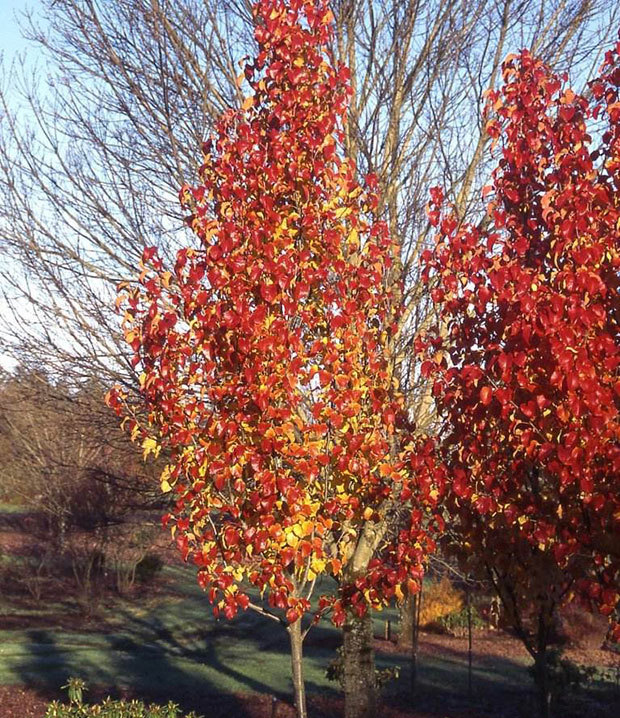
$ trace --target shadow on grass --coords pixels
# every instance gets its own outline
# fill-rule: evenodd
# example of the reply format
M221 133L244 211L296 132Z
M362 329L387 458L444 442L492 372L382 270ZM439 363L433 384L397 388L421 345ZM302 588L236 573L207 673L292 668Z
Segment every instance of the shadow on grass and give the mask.
M98 624L92 632L70 632L49 628L20 631L13 643L14 656L2 655L2 662L8 665L10 680L34 688L45 700L60 696L58 690L72 674L84 678L91 689L87 698L126 695L160 703L174 700L186 711L193 710L210 718L268 715L269 695L289 703L292 695L288 637L283 627L248 611L232 621L214 621L204 594L195 585L194 576L177 570L171 573L179 593L163 600L115 604L107 613L113 613L114 621ZM415 699L408 696L410 677L407 655L394 653L376 655L378 668L401 666L401 677L386 688L384 703L406 714L432 718L535 718L531 681L525 664L507 657L489 658L474 666L472 698L468 696L466 652L439 650L435 653L420 655L419 677ZM339 631L324 623L311 630L305 642L307 690L316 697L312 716L335 716L342 708L339 686L327 682L323 673L341 640ZM608 683L599 687L594 698L587 694L556 715L563 717L614 718L619 696Z
M498 659L494 666L472 671L472 690L469 694L467 666L460 661L452 658L422 656L419 660L417 681L413 698L410 693L411 676L410 667L406 662L401 664L403 669L398 682L388 688L385 697L387 703L396 706L414 709L429 716L445 717L450 716L474 716L478 718L534 718L534 705L530 701L531 691L526 670L523 665L509 659Z
M185 711L193 710L210 717L251 715L247 709L259 701L270 703L270 695L287 704L292 701L288 638L284 628L256 616L244 614L232 622L216 622L205 617L205 623L184 623L185 611L177 608L176 613L142 617L127 608L119 607L117 619L123 632L103 634L59 634L50 630L27 630L12 660L13 674L19 682L35 690L43 699L65 698L59 689L71 675L83 678L90 688L87 698L98 700L108 694L114 697L129 696L160 703L172 700ZM313 632L318 641L308 658L314 669L307 682L307 691L337 696L338 690L321 682L323 670L333 652L334 631L314 628ZM264 698L249 698L243 694L261 694Z
M58 645L52 633L46 630L32 630L27 632L28 643L22 648L16 670L20 683L34 690L44 700L67 699L61 688L70 676L85 678L89 687L86 700L99 700L108 695L115 697L135 697L145 701L163 703L174 701L186 712L193 710L199 713L208 713L209 717L242 715L240 703L234 694L221 694L219 687L201 675L175 660L178 654L165 646L145 646L130 637L108 636L106 640L109 655L108 660L97 662L100 649L93 654L87 650L71 650ZM187 650L182 655L190 660L197 657Z
M133 655L147 644L136 644L137 637L147 641L151 658L157 662L166 657L205 668L213 677L206 691L209 695L223 691L265 694L286 702L292 701L289 656L289 638L284 628L249 611L230 621L206 621L202 630L195 625L169 625L156 616L140 617L130 612L123 614L123 624L132 635L132 646L123 638L119 647ZM323 668L316 670L316 664L326 665L333 654L334 630L313 627L306 642L307 669L314 663L315 674L322 676ZM308 669L307 691L338 695L337 691L330 686L313 681ZM134 679L139 680L137 670Z
M415 694L412 698L409 690L411 675L406 656L393 656L403 668L399 680L388 687L384 700L387 705L412 711L427 718L449 718L453 716L460 718L537 718L537 708L533 681L528 671L527 664L516 660L498 657L491 662L487 656L482 664L474 662L472 674L472 690L469 694L467 662L456 655L442 655L423 655L419 658L418 675ZM552 717L559 718L617 718L620 704L620 685L609 681L597 681L574 691L561 691L555 696L552 706Z
M129 696L160 703L173 700L185 711L194 710L211 718L269 715L269 695L290 703L287 636L284 630L274 624L263 625L259 618L245 615L231 623L214 624L202 631L176 630L159 617L142 618L129 612L121 617L126 633L97 636L96 650L84 636L84 644L63 645L50 630L31 630L26 633L27 643L21 647L17 668L20 681L48 700L59 697L58 689L71 674L84 678L91 688L87 698L100 700L104 695ZM400 678L387 687L383 703L403 716L410 714L427 718L535 718L531 684L524 665L506 658L498 658L494 665L474 668L471 698L468 694L466 663L454 657L424 656L420 660L417 688L413 699L408 696L410 676L406 655L378 654L378 667L402 666ZM329 627L316 627L310 632L306 651L309 667L314 666L315 674L308 670L307 691L317 696L311 716L335 716L342 708L339 689L314 677L321 674L315 666L326 665L333 652L338 633ZM617 686L607 683L596 687L596 696L590 690L558 704L555 715L564 718L586 715L599 718L613 718L618 696Z

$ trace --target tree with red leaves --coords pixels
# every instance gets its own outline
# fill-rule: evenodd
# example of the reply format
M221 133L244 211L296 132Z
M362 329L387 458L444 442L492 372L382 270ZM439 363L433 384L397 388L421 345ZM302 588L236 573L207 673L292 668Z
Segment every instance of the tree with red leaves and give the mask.
M306 716L302 668L302 616L330 614L336 625L349 621L345 637L345 694L348 716L374 716L374 666L354 622L374 608L418 589L426 554L433 548L427 523L438 496L430 475L431 443L412 437L393 369L389 343L396 327L398 287L390 273L395 248L384 222L378 219L376 181L371 175L360 185L354 163L345 157L343 123L350 93L348 69L333 62L328 50L333 16L324 0L262 0L253 6L259 53L238 78L251 89L240 110L224 113L206 144L199 186L182 188L179 198L192 215L187 219L199 242L178 252L174 267L166 268L154 248L145 251L139 285L124 287L118 303L125 308L125 338L134 350L148 419L144 422L119 387L108 396L146 454L163 452L170 459L160 481L175 499L167 519L184 557L193 561L216 614L231 618L241 609L252 608L285 626L291 639L293 678L298 716ZM316 613L310 603L317 577L327 574L339 582L338 592L320 597ZM249 597L249 586L256 589L265 602Z
M452 477L446 501L455 526L471 552L479 551L489 566L507 608L517 574L508 564L519 564L520 584L533 596L545 595L542 611L549 620L555 603L575 591L610 616L620 599L620 296L620 42L607 56L599 77L590 86L591 96L577 96L558 75L526 51L506 59L503 66L503 88L488 95L488 130L500 159L490 184L482 193L489 198L486 215L479 225L460 224L439 189L433 190L428 214L438 233L437 246L424 257L432 298L440 314L440 326L418 341L428 355L421 371L434 379L433 391L442 421L442 457ZM548 619L533 636L522 626L518 629L535 661L542 713L547 714L546 652Z

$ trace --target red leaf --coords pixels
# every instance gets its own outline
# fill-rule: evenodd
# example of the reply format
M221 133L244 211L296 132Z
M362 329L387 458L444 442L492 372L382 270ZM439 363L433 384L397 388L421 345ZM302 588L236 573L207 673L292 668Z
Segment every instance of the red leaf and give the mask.
M278 289L276 285L272 283L268 284L264 283L260 285L260 292L263 299L270 304L274 303L278 294Z

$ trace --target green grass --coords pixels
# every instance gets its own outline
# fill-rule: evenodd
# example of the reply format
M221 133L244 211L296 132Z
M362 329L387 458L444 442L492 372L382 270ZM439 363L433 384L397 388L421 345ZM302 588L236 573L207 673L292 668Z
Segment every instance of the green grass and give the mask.
M0 500L0 514L18 514L23 513L28 510L24 505L17 503L11 502L4 500Z
M102 611L111 629L107 632L68 631L56 629L51 615L49 626L23 630L3 631L0 635L0 684L28 684L50 694L73 675L81 677L91 686L107 686L117 690L130 689L134 694L160 700L174 699L187 709L201 707L200 695L267 693L286 698L291 692L288 637L284 629L250 611L231 621L215 620L205 595L197 586L192 568L165 568L167 578L174 580L180 596L136 603L123 602ZM328 646L312 645L313 633L323 636L326 630L321 628L310 633L306 671L308 689L323 692L336 690L326 679L323 672L334 651ZM337 631L330 629L332 641L337 639Z
M222 695L257 693L289 698L292 692L287 634L282 627L248 610L232 621L215 619L204 593L198 587L191 566L165 567L164 576L174 587L176 593L133 602L121 601L103 607L91 630L70 631L58 627L58 611L70 607L59 605L31 609L37 628L0 631L0 685L31 685L50 698L70 675L83 678L90 687L104 686L114 693L127 688L133 695L161 702L175 700L186 710L196 709L199 713ZM531 714L531 682L525 662L505 658L483 667L474 665L473 684L476 715L511 716ZM415 706L432 714L441 705L441 715L460 714L468 707L467 659L463 640L463 651L457 654L420 655ZM325 622L310 631L305 646L307 691L337 695L340 687L326 680L324 672L339 642L340 632ZM407 693L410 680L408 657L403 654L377 655L378 667L401 666L401 677L386 688L387 696ZM386 618L397 626L396 612L392 609L375 615L375 635L382 635ZM236 715L234 697L228 711L216 715ZM106 630L102 630L101 618L105 619ZM502 712L509 705L514 712Z
M287 635L280 626L250 611L231 621L215 620L205 596L196 584L191 567L165 568L166 577L175 583L179 597L133 603L123 602L103 610L110 632L72 632L55 628L50 615L50 625L27 630L4 631L0 637L0 684L31 684L54 688L64 683L69 675L81 676L88 684L132 688L140 693L175 696L200 686L204 692L267 693L285 696L291 691ZM339 640L339 632L327 623L310 631L306 647L306 677L309 691L335 692L338 688L324 677L324 672ZM423 659L420 670L420 682L430 690L435 687L445 691L448 682L450 690L462 691L467 681L465 661L437 658ZM516 665L509 671L484 671L484 682L521 685L528 680L524 667ZM380 667L407 664L406 656L391 655L378 657ZM375 615L375 632L381 635L384 619L389 618L397 624L394 610ZM408 678L404 669L400 681L401 687L407 686Z
M129 689L133 694L155 700L177 700L187 711L196 708L201 712L207 695L265 693L285 698L291 694L288 636L282 627L248 610L232 621L216 620L205 595L197 586L194 568L180 564L163 570L163 577L173 591L133 601L116 601L102 605L90 628L82 621L80 630L65 630L59 617L78 610L72 598L53 604L12 604L0 596L0 615L31 621L32 629L0 631L0 685L32 685L50 697L71 675L85 679L89 686L104 686L113 691ZM464 641L462 651L457 654L420 655L415 706L433 711L440 704L446 715L467 706L468 686L467 662ZM527 671L527 662L505 658L483 666L473 665L473 690L479 713L500 716L496 708L510 703L521 708L528 716L527 696L531 693L531 680ZM325 678L325 670L340 641L340 631L326 622L310 631L304 648L307 691L337 694L340 688ZM409 662L407 655L377 654L378 668L401 666L401 677L387 686L386 694L406 694L410 683ZM374 635L382 635L386 619L396 629L399 619L394 608L374 615ZM0 513L19 513L10 507L0 506Z

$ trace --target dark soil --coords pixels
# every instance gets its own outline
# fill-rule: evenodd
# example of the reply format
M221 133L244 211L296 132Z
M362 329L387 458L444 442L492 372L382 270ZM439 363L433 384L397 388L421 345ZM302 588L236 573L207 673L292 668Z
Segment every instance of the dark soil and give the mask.
M268 695L253 695L216 696L205 696L201 703L204 718L295 718L295 710L291 704L276 700ZM0 686L0 718L43 718L49 701L62 696L48 695L44 697L35 689L17 686ZM308 701L310 718L342 718L344 706L341 699L323 697L319 695L311 695ZM437 718L439 713L419 712L394 705L382 706L376 718ZM94 702L101 700L108 693L104 689L89 691L88 700ZM477 714L466 711L457 713L450 712L450 718L478 718ZM126 693L123 697L132 698Z

